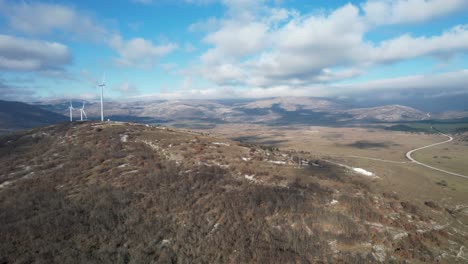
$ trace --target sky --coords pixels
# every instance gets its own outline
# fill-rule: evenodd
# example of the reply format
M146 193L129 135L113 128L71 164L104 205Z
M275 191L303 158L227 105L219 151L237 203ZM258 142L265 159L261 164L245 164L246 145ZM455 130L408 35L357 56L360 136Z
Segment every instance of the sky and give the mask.
M427 97L468 94L468 0L377 0L357 1L323 0L126 0L101 1L91 0L69 1L0 0L0 100L32 101L74 98L94 100L98 97L97 84L105 80L105 97L116 100L249 98L284 96L345 97L366 94L382 97L404 96L415 91Z

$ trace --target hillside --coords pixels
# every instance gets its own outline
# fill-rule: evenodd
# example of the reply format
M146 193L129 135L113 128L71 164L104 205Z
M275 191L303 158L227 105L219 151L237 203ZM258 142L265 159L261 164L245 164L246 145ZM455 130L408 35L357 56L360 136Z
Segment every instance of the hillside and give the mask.
M287 125L292 124L315 125L343 124L373 122L387 122L418 121L432 119L454 119L466 117L466 112L454 112L440 113L431 115L411 107L399 105L386 105L368 108L354 108L330 99L321 98L277 97L276 98L243 100L166 100L123 102L106 102L105 111L106 116L112 120L151 123L173 122L185 124L189 121L196 121L209 122L213 124L222 123L260 123L270 125ZM39 102L35 105L66 116L68 109L68 103L62 101ZM95 102L87 102L86 110L90 119L98 119L100 115L100 105ZM76 106L82 104L75 101Z
M16 130L30 128L67 121L67 117L50 111L45 110L39 107L20 102L4 101L0 100L0 132L7 132Z
M427 120L431 117L428 114L413 108L405 106L399 105L388 105L386 106L375 107L369 108L362 108L352 109L345 112L353 116L353 120L361 120L373 121L390 122Z
M393 192L375 193L370 187L370 182L379 180L378 176L366 176L315 158L310 154L245 144L194 132L127 123L96 123L88 122L59 125L36 129L0 138L0 219L0 263L254 263L306 263L329 262L362 263L391 262L426 262L438 260L452 264L461 245L468 246L462 234L448 232L429 215L435 209L438 214L450 214L442 208L421 208L400 199Z

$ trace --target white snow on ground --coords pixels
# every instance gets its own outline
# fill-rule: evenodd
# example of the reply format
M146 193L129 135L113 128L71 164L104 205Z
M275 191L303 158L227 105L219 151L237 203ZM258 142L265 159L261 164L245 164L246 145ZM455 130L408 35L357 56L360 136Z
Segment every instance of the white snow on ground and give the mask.
M252 181L255 181L254 177L256 176L254 175L245 175L245 178Z
M372 255L378 262L384 262L386 258L386 256L385 247L382 245L374 245L372 249L373 252Z
M121 176L125 176L125 175L138 173L138 170L131 170L133 171L128 171L121 174Z
M117 167L118 168L124 168L129 166L129 164L123 164Z
M371 177L376 175L375 174L366 170L365 170L361 168L353 168L352 170L357 173L367 176Z
M281 165L285 165L287 163L284 161L273 161L269 160L268 162L275 164Z
M332 200L330 203L330 205L334 205L338 204L338 201L336 200Z
M245 161L250 161L251 159L252 158L242 157L242 160Z
M247 173L244 177L248 180L255 183L259 183L262 181L255 179L255 175L247 175Z
M122 143L123 142L127 142L128 140L128 135L122 135L121 138Z
M407 232L403 232L401 233L395 234L393 237L394 240L399 240L403 238L408 236L408 233Z
M231 145L223 142L214 142L211 144L215 145L228 146L229 146Z
M3 188L13 183L12 181L6 181L0 184L0 188Z

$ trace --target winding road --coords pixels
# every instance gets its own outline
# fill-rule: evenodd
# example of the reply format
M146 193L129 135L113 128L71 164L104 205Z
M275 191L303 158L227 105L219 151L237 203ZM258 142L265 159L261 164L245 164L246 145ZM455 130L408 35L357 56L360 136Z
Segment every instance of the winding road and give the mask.
M468 179L468 176L456 173L451 172L441 169L434 167L418 161L414 159L411 155L415 152L424 149L428 148L447 143L453 141L453 137L450 136L443 133L439 132L440 134L449 138L448 140L441 142L422 147L415 149L412 150L406 153L406 157L412 162L430 169L434 170L448 174Z

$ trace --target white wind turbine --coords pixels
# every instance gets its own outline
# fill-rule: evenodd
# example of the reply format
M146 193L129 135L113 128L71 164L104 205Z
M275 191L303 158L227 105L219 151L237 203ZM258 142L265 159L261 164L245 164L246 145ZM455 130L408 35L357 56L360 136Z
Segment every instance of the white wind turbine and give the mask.
M76 108L73 108L72 102L70 99L70 104L69 108L70 114L70 122L73 122L73 110Z
M102 80L102 82L97 86L101 88L101 120L103 123L104 119L104 115L103 98L103 92L105 85L105 75L103 75Z
M81 121L84 121L83 116L85 117L85 120L87 120L87 116L84 110L85 104L85 102L83 102L83 104L82 108L80 108Z

